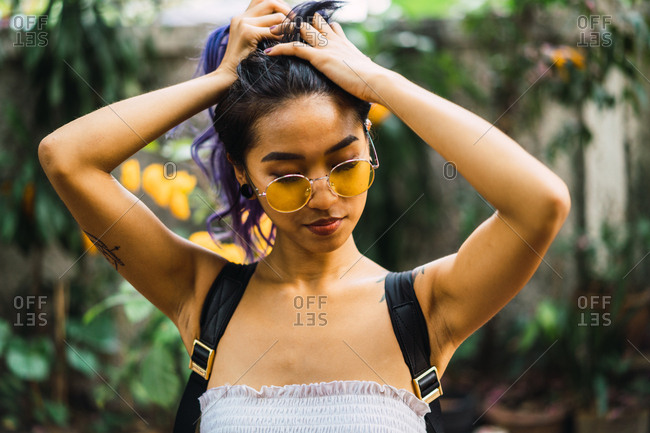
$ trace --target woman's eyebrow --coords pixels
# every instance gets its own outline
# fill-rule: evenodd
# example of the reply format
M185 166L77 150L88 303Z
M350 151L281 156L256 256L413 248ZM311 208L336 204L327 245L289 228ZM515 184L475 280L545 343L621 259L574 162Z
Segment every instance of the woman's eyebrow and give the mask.
M261 162L275 161L280 160L292 160L297 159L304 160L305 156L300 154L284 152L271 152L262 158ZM353 142L359 139L355 136L350 134L346 137L325 151L325 155L330 154L339 150L347 146Z

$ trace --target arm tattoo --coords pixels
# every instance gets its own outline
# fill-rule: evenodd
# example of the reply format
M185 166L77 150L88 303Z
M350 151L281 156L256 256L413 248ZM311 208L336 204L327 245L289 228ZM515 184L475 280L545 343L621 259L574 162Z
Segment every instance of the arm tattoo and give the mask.
M119 250L120 246L116 246L110 250L106 244L91 234L84 230L87 236L91 239L92 243L96 246L110 263L115 266L116 271L119 265L117 264L124 266L124 264L114 252L115 251Z

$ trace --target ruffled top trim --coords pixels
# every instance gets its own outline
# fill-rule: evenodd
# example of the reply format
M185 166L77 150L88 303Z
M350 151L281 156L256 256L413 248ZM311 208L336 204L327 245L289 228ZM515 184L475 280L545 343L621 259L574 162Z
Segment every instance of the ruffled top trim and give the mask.
M245 384L239 384L233 385L227 384L209 389L199 397L202 411L220 399L227 393L229 397L285 398L303 398L338 395L381 395L401 401L414 411L418 416L422 417L431 411L429 405L408 390L400 389L388 384L382 384L372 381L346 380L334 380L336 381L305 384L291 384L282 386L272 385L263 385L259 391Z

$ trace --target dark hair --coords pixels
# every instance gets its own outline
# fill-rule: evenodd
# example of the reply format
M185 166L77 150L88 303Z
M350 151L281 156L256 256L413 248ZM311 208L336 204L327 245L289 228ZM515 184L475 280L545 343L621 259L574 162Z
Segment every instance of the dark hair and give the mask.
M211 127L195 139L192 145L192 157L215 186L221 203L227 203L227 208L214 213L207 218L207 229L213 239L218 238L212 231L211 223L229 214L232 218L232 225L225 234L232 234L234 242L246 250L246 259L252 261L256 255L265 254L254 245L254 230L271 246L277 233L274 224L268 237L263 234L259 223L264 212L258 200L247 200L241 196L233 167L227 159L227 153L235 165L244 165L246 153L256 140L254 128L259 118L270 113L284 102L305 95L317 94L329 96L339 105L353 110L367 134L365 123L371 104L348 93L315 68L307 61L295 56L267 56L263 50L280 42L265 38L258 43L257 48L241 61L237 68L238 78L226 91L216 107L208 110L213 123ZM289 23L311 22L316 11L329 23L331 13L341 7L341 1L308 1L294 7L282 27L283 35L281 42L304 41L300 36L298 27L285 25ZM230 24L217 29L210 35L202 54L199 67L206 74L215 70L223 57L227 44ZM197 153L204 148L210 149L209 160L204 163Z

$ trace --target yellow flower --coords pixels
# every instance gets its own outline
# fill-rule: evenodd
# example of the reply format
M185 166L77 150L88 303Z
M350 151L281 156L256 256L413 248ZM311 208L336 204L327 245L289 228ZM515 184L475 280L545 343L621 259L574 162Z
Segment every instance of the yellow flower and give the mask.
M132 158L123 163L121 171L120 182L125 188L134 193L138 191L140 187L140 165L138 159Z
M571 47L568 47L569 51L568 56L572 63L579 69L585 69L585 58L582 53L575 48Z
M215 242L207 231L199 231L190 235L189 240L194 243L212 251L229 261L240 264L244 263L245 257L245 251L237 245L229 243L223 243Z
M169 206L171 213L177 218L183 220L187 220L190 216L190 211L188 199L187 195L177 188L172 188L171 196Z
M186 170L180 170L176 172L174 177L165 177L163 164L153 163L146 167L142 175L142 184L143 190L149 194L160 207L169 207L170 211L175 217L186 221L190 215L190 211L188 199L188 194L192 192L196 185L197 181L196 176L190 175Z
M555 48L551 51L550 56L551 60L555 63L558 68L562 68L566 66L567 62L571 62L577 69L585 69L585 58L583 54L575 48L567 46L562 46Z
M392 114L389 109L382 105L374 102L371 106L370 111L368 117L373 124L379 125L385 120Z
M555 64L556 66L560 68L564 67L564 66L566 62L566 58L564 57L564 53L562 49L558 48L559 49L554 49L551 54L551 59Z
M191 193L195 187L197 182L196 176L190 175L186 170L179 170L172 181L173 183L173 188L187 194Z
M171 180L165 178L163 174L163 168L162 164L154 163L145 168L142 174L142 184L143 190L149 194L159 206L166 207L169 203L171 195Z

